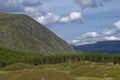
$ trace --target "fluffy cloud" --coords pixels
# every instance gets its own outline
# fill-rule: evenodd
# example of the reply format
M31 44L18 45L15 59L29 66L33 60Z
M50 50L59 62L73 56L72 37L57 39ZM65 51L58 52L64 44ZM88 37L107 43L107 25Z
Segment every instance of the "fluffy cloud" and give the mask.
M37 7L24 7L24 12L23 13L28 15L34 18L36 18L45 14L46 13L39 8Z
M0 0L0 11L6 12L10 12L14 13L14 12L26 14L32 17L39 22L46 25L48 24L61 23L68 23L74 21L76 21L81 22L82 20L81 13L79 12L73 12L68 15L69 16L63 17L62 17L56 14L52 13L46 13L41 9L41 5L42 5L39 0L29 1L31 0L25 0L21 1L17 0Z
M68 15L69 16L63 17L62 17L56 14L52 13L46 13L42 10L41 6L42 4L38 1L40 0L29 1L31 0L18 1L20 0L0 0L0 11L7 12L14 12L12 13L16 12L19 13L26 14L32 17L36 20L42 24L46 25L50 24L59 23L68 23L74 21L80 22L82 21L82 17L80 12L73 12Z
M120 38L116 37L116 34L117 36L120 32L120 21L116 22L113 24L116 28L109 30L105 30L103 31L103 35L105 40L120 40Z
M72 40L71 43L71 44L76 45L80 45L94 43L98 41L111 40L120 40L120 38L116 36L118 36L120 32L120 21L117 21L119 22L115 22L113 25L116 27L113 29L109 30L105 30L101 33L99 34L96 32L89 32L84 34L80 37L78 37Z
M36 20L43 24L47 24L62 23L67 23L73 21L79 21L80 23L81 19L81 13L79 12L73 12L68 16L64 17L60 17L60 16L53 13L46 13L41 9L41 5L43 5L37 0L33 1L27 0L22 1L14 0L0 0L0 11L7 12L12 12L23 13L28 15L32 17Z
M114 36L110 36L108 37L104 37L106 41L107 40L120 40L120 38Z
M96 32L89 32L87 33L82 35L82 36L84 39L93 38L99 37L99 34Z
M77 5L78 4L83 8L91 7L95 7L96 5L96 1L94 0L95 1L91 0L76 0Z
M90 44L94 43L98 41L111 40L120 40L120 38L115 36L106 36L101 34L101 35L96 32L89 32L85 34L84 34L80 37L78 39L78 37L71 41L71 44L75 45L79 45Z
M120 21L117 22L112 25L115 25L120 31Z
M45 15L38 17L36 20L41 23L45 25L57 23L68 23L74 21L82 22L80 21L82 21L82 17L80 12L74 12L70 13L67 17L62 17L58 15L51 13L49 13Z
M103 31L103 35L108 36L110 36L118 34L120 31L120 30L116 29L113 29L109 30L105 30Z
M108 2L112 0L73 0L78 4L79 4L82 9L87 8L92 8L101 6L106 5L104 4Z
M61 18L60 22L66 23L69 22L73 21L77 21L81 22L82 21L82 17L80 12L73 12L69 14L69 16Z
M49 13L43 16L38 17L36 20L41 23L45 25L50 24L56 23L59 22L60 18L58 15L51 13Z
M96 32L89 32L84 34L80 37L78 37L73 40L72 40L71 44L76 45L82 45L83 44L94 43L97 37L98 39L100 35Z
M104 30L103 33L104 35L109 36L118 35L116 34L120 33L120 21L117 22L113 24L116 28L114 29L108 30Z
M73 39L71 43L74 44L74 45L79 43L81 41L78 39L74 39L74 41Z

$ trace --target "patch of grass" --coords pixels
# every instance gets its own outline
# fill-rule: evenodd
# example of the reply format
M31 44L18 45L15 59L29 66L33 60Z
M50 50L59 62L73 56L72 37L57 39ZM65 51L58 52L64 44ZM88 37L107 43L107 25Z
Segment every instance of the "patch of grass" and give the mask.
M22 64L22 63L17 64L13 64L11 67L11 65L4 68L6 70L8 69L9 71L0 71L0 80L120 80L120 65L111 65L103 63L99 63L85 62L80 62L76 63L69 63L53 64L49 64L37 66L36 67L34 66L29 68L28 69L29 65ZM13 68L16 66L14 65L18 65L21 66L22 67ZM20 65L25 65L23 66ZM9 70L11 69L12 71ZM7 79L8 78L10 79Z
M31 69L35 67L35 66L27 64L21 63L14 63L16 64L9 65L5 67L0 69L0 70L5 71L11 71L24 69Z
M119 72L120 66L112 65L105 64L101 63L96 63L88 62L86 63L80 63L72 64L71 66L71 70L70 75L77 76L93 77L103 78L106 77L119 78L120 80L120 70ZM115 76L116 75L118 76Z
M75 79L78 80L105 80L101 78L89 77L79 77Z
M5 80L9 79L10 80L75 80L69 76L68 76L64 73L51 70L41 69L27 69L29 70L24 70L14 71L6 73L2 74L4 73L1 74L0 72L0 79ZM4 74L4 78L3 76Z
M38 67L38 68L45 69L55 70L61 72L63 72L70 76L72 76L78 79L83 80L84 80L84 79L80 79L80 78L84 78L86 79L85 80L89 80L88 78L90 78L90 80L113 80L113 79L116 80L120 80L120 65L110 65L106 63L107 64L103 63L99 63L87 62L79 62L77 63L71 63L73 64L68 63L64 63L52 65L43 65Z

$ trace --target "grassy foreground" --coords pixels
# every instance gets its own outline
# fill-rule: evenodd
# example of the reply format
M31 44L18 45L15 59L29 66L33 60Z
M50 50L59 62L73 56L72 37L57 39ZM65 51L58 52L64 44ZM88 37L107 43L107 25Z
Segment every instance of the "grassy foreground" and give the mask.
M86 62L79 62L77 63L68 63L56 64L52 65L54 64L48 64L44 65L36 66L20 63L13 64L0 69L0 80L120 80L120 65L116 65L100 63Z

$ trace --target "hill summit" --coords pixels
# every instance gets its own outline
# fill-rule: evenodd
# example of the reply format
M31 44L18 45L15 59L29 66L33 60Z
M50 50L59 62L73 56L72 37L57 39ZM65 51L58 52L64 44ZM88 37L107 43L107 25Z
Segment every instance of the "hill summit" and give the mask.
M29 52L33 53L50 54L61 53L65 54L70 53L74 53L74 51L72 47L63 40L58 37L48 29L30 17L26 15L22 14L12 14L4 13L0 12L0 47L3 47L19 51Z

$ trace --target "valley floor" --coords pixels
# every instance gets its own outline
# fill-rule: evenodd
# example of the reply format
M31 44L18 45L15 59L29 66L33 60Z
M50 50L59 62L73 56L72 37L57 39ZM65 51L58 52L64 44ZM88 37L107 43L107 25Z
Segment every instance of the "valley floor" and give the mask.
M53 64L48 64L44 65L36 66L20 63L13 64L0 69L0 80L120 80L120 65L116 65L101 63L85 62L79 62L77 63L69 63Z

